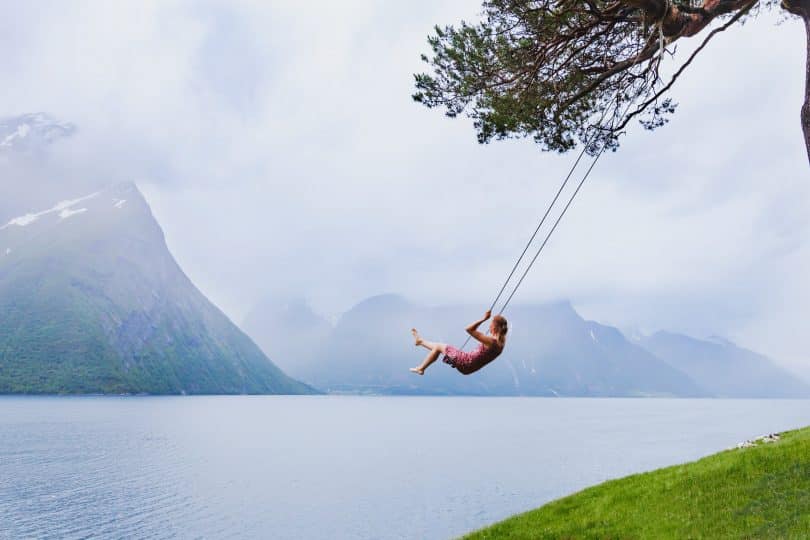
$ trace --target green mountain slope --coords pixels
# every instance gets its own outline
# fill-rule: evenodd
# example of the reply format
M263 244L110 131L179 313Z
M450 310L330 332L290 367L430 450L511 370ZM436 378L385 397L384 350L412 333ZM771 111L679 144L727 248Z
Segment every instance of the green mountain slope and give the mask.
M810 428L784 434L778 442L722 452L698 461L604 483L469 535L469 539L560 539L615 539L748 538L810 538Z
M169 253L162 232L143 197L133 184L125 184L76 200L58 204L47 211L21 216L0 228L0 393L260 393L310 393L313 389L286 376L247 337L190 282Z

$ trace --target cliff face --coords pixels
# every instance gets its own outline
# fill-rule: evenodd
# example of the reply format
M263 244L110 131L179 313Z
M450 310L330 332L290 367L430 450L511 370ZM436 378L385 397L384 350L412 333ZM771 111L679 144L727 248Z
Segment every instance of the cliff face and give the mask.
M54 204L51 208L16 216L0 228L0 392L265 393L309 393L312 389L284 375L244 334L191 283L169 252L162 231L135 184L124 184Z

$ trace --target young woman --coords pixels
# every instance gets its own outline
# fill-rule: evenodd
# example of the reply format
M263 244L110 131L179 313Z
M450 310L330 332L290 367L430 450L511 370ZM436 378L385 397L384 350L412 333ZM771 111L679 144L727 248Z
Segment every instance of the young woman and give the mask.
M487 335L478 331L478 327L484 322L490 319L492 313L488 310L483 317L466 328L467 333L481 343L473 352L466 352L447 344L430 342L422 339L416 329L411 330L415 341L415 345L425 347L430 351L420 366L410 369L410 371L422 376L425 370L443 354L445 355L443 361L463 374L468 375L480 369L498 357L504 349L508 327L507 321L501 314L492 318Z

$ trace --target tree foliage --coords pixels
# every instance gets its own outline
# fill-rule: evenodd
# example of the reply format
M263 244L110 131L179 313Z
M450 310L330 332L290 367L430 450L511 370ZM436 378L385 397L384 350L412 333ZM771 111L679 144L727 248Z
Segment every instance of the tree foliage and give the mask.
M663 126L677 105L668 94L675 81L716 34L774 4L775 0L674 0L486 0L480 23L440 27L428 38L433 54L422 58L432 69L432 73L417 74L415 100L429 107L442 107L451 118L464 113L473 118L479 142L515 137L531 137L545 150L565 152L582 142L593 155L603 146L614 149L629 120L637 118L647 130ZM702 43L666 79L662 75L662 62L675 56L675 41L705 33ZM713 29L708 28L716 20L719 24Z

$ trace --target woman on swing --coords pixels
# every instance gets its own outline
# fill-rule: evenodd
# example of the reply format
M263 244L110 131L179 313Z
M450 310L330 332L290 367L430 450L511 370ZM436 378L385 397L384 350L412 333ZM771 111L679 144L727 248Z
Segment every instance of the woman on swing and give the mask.
M492 312L488 310L483 317L466 328L466 332L481 344L471 352L465 352L451 345L426 341L419 334L415 328L411 330L415 341L415 345L425 347L430 351L420 366L410 369L410 371L419 375L423 375L425 370L438 359L440 354L444 354L443 361L463 374L468 375L480 369L498 357L504 349L508 327L507 321L502 315L496 315L490 323L488 333L483 335L477 328L484 322L490 319Z

